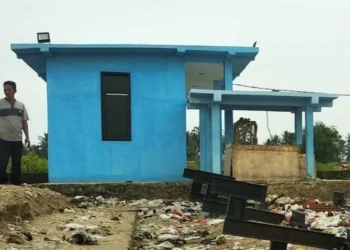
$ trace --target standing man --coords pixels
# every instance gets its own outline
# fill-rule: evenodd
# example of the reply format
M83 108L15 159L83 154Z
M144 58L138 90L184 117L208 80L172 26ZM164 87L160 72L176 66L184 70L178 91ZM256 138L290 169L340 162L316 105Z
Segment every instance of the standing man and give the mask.
M12 81L6 81L3 85L5 97L6 98L0 99L0 184L8 184L8 178L6 172L9 159L11 156L12 166L11 184L17 185L21 185L21 163L23 143L22 142L22 130L24 131L25 137L25 144L28 148L30 145L27 120L29 120L28 114L24 104L15 99L16 87L16 83Z

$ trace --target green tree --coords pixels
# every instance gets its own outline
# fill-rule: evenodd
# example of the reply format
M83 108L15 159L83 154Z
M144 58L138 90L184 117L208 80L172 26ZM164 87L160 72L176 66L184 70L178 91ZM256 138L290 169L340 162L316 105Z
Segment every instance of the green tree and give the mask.
M344 151L345 144L338 130L333 126L327 126L322 122L316 122L314 129L314 143L315 157L317 162L322 163L338 162L340 160L341 156Z
M347 134L345 141L344 149L344 153L346 161L350 161L350 134Z
M337 129L333 126L327 126L321 122L317 122L314 126L314 148L316 161L319 163L332 163L337 162L341 159L343 155L349 156L350 148L350 136L347 137L348 142L343 140ZM265 141L264 145L293 145L294 143L295 134L288 131L284 131L281 136L275 135ZM302 150L305 154L306 139L305 130L303 130L303 141Z
M186 134L187 155L187 160L190 161L194 161L198 159L199 157L198 158L200 144L199 133L199 127L194 127L191 132L187 131Z
M294 145L295 143L295 134L291 132L288 131L284 131L281 136L281 144L286 145Z
M44 136L38 136L39 144L37 146L37 154L41 157L48 159L48 133L44 133Z
M267 145L281 145L282 141L280 137L277 135L275 135L265 141L264 144Z
M25 155L29 153L29 152L33 152L39 156L45 159L48 159L48 133L44 133L44 136L38 136L39 143L36 145L32 145L28 148L27 148L23 146L23 155Z

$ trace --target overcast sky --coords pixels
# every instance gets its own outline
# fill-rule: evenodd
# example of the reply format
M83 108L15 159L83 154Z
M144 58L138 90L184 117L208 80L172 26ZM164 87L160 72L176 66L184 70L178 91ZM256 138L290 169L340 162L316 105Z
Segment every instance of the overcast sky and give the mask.
M250 0L172 0L101 0L97 1L73 0L50 1L44 0L26 1L22 0L0 0L0 82L10 79L18 82L18 99L25 103L30 115L30 133L32 142L37 143L37 137L47 131L46 83L22 61L18 60L10 48L10 43L36 43L36 33L42 31L50 31L52 43L125 43L170 44L223 45L250 46L257 40L260 54L234 82L238 83L263 87L338 93L350 93L350 35L349 31L350 17L350 0L344 0ZM315 119L330 125L335 125L344 137L350 130L349 108L350 104L350 97L342 97L335 101L333 108L325 108L322 113L317 113ZM272 134L294 129L294 121L291 113L269 113L269 125ZM233 113L236 120L243 116L257 121L259 126L258 134L260 143L269 136L265 112L237 112ZM187 130L198 125L198 112L191 111L187 113ZM236 90L249 90L238 86ZM72 91L80 91L72 85Z

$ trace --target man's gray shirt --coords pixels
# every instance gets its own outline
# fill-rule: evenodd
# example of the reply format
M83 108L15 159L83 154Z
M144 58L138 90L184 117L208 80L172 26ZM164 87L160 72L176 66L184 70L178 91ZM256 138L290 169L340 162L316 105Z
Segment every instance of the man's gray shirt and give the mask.
M29 120L28 114L25 106L22 102L16 101L12 104L4 98L0 100L0 139L7 141L22 141L22 137L23 121Z

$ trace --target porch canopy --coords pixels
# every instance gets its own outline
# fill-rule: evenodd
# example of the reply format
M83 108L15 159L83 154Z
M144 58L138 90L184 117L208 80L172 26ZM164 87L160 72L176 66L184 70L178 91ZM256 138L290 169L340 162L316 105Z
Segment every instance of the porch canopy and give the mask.
M222 173L221 164L222 155L221 146L221 110L231 111L236 110L265 111L290 112L294 113L295 117L295 129L296 145L302 145L302 113L305 112L306 150L306 158L307 174L314 176L315 165L314 158L314 138L313 127L314 123L313 112L321 112L323 107L333 107L333 101L339 97L331 94L315 93L288 92L260 91L242 91L220 90L211 90L191 89L187 98L187 109L200 109L200 161L201 169L220 174ZM230 127L233 129L233 123Z

